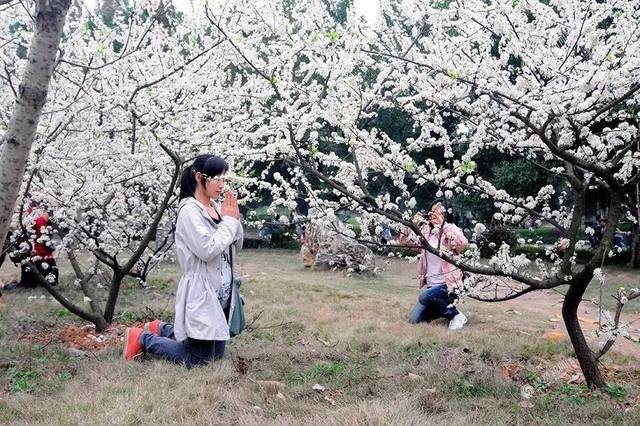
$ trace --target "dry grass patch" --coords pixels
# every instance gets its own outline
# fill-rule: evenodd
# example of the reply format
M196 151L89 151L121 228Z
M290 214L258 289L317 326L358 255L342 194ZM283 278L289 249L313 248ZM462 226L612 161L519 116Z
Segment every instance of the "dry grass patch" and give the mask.
M612 387L608 393L591 394L577 384L567 384L558 379L563 372L557 369L571 354L565 342L550 342L541 338L545 324L535 313L509 314L505 306L466 302L463 307L471 322L461 332L450 332L445 321L416 325L407 324L406 316L418 296L413 277L414 265L392 260L381 277L350 277L340 272L304 270L293 252L247 250L241 257L242 291L247 301L246 316L252 328L231 342L224 360L202 368L189 370L154 359L126 365L120 361L117 347L83 358L74 358L58 343L30 345L15 338L28 329L47 327L54 329L79 322L67 315L56 316L58 306L44 299L36 304L27 304L27 293L8 294L8 305L0 321L0 354L8 360L0 370L5 387L0 400L0 423L5 424L331 424L533 424L638 423L640 412L632 406L639 394L638 360L633 354L615 355L607 361ZM165 265L150 290L130 289L124 293L118 316L138 320L151 312L172 313L172 295L177 277L175 265ZM519 391L524 384L536 388L533 398L524 405ZM318 383L324 390L312 389Z

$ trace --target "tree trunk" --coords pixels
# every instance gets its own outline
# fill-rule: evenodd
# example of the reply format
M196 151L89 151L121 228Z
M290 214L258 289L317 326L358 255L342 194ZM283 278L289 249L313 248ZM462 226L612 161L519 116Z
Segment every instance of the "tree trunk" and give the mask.
M110 324L112 323L115 309L121 285L124 278L126 274L124 274L115 270L114 271L107 300L105 306L104 317L106 321Z
M31 43L28 60L8 127L0 146L0 241L4 241L11 219L42 110L46 100L50 80L54 69L57 51L71 0L38 0L36 4L35 23L35 30Z
M577 358L587 383L590 388L600 388L605 387L606 383L599 369L595 355L588 346L578 319L577 311L585 291L590 281L590 277L572 283L564 299L562 310L563 319Z

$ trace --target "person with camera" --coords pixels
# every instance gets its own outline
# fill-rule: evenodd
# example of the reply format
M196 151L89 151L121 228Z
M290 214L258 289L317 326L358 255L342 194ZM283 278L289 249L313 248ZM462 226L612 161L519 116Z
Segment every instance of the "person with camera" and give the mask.
M400 242L414 248L421 253L418 264L418 279L421 290L417 303L409 315L409 322L415 324L424 321L430 321L443 317L449 320L449 329L454 330L460 329L466 324L467 318L450 302L456 297L451 297L456 287L462 284L463 271L422 247L422 241L411 229L407 228L400 234ZM426 220L420 212L416 214L413 219L414 223L418 224L422 234L431 247L444 251L452 255L460 255L469 243L461 230L454 224L446 222L446 210L444 204L441 200L435 200L430 206Z

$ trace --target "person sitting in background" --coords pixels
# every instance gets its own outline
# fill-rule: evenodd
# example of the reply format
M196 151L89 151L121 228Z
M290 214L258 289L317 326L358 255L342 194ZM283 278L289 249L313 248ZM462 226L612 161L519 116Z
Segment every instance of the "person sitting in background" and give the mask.
M430 321L443 317L449 320L449 329L454 330L461 329L467 321L466 316L458 311L456 307L450 304L450 293L454 291L456 287L461 285L464 273L458 268L423 248L419 247L422 243L409 227L400 234L400 243L416 248L421 254L418 265L418 275L419 285L422 290L417 303L409 315L409 322L415 324L424 321ZM430 207L427 220L418 212L412 221L419 225L423 236L433 248L440 248L454 255L460 255L468 244L468 240L459 228L453 224L445 222L446 210L441 200L435 200Z
M299 242L304 243L304 237L306 229L307 218L309 211L308 205L304 199L299 196L296 200L296 208L291 212L290 217L290 226L295 234L296 238Z
M50 241L51 222L49 212L39 207L38 203L32 201L27 208L27 216L32 225L27 227L27 235L22 235L14 242L5 242L9 256L15 265L20 264L21 270L20 282L14 279L3 286L6 291L17 288L34 288L41 284L32 266L45 278L50 286L56 286L59 278L59 273L54 256L54 249ZM26 261L31 260L31 265Z
M381 244L385 245L390 241L393 239L393 233L389 225L386 221L383 221L379 228L378 239Z
M469 217L465 217L463 223L463 234L468 238L472 236L473 232L473 225L471 220Z
M605 220L599 215L593 225L593 232L590 236L589 240L592 248L596 248L599 246L602 239L605 226Z
M28 212L33 218L33 226L35 238L31 255L33 265L47 281L50 285L54 286L58 285L59 273L54 256L54 249L51 244L49 238L49 231L52 224L49 213L43 210L37 211L36 206L28 208ZM26 268L22 272L22 281L25 286L36 287L40 282L34 272Z

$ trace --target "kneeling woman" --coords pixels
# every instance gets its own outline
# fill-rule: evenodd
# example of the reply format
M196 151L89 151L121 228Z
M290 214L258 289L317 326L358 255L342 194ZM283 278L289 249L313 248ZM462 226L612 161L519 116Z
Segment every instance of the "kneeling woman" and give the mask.
M224 175L228 169L228 164L220 156L202 155L197 157L192 165L184 170L181 181L180 198L175 234L175 244L182 275L176 294L174 325L157 320L146 324L144 328L131 328L126 331L123 355L126 360L132 360L144 352L191 367L208 363L212 359L223 357L226 341L230 339L229 328L230 317L233 312L232 300L238 300L233 297L233 261L236 251L242 247L243 233L237 199L233 193L228 191L220 208L215 201L224 191Z
M462 283L463 272L455 266L426 250L417 248L421 253L418 265L419 284L422 290L417 303L409 315L409 322L415 324L422 321L430 321L443 317L449 320L449 329L454 330L461 329L467 321L466 316L457 310L455 306L450 305L449 294ZM432 247L439 247L452 254L460 255L469 243L462 232L456 225L445 222L446 210L441 200L435 200L430 207L427 221L418 213L413 220L418 224L424 237ZM420 240L408 227L400 234L400 241L412 248L421 245Z

